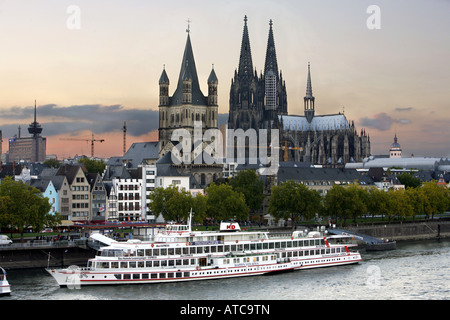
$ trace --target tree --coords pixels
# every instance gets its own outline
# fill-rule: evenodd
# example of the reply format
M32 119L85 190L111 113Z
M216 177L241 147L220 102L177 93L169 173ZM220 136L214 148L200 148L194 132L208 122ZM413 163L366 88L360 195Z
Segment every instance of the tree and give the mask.
M225 184L217 185L212 183L206 190L207 196L207 216L218 221L223 220L235 219L240 220L244 220L248 219L249 209L245 202L245 198L243 194L233 190L231 186Z
M291 180L279 184L281 185L272 187L268 210L271 215L276 218L281 218L285 220L291 219L292 223L292 228L294 229L297 222L302 219L309 219L314 217L316 213L321 212L321 196L317 191L309 189L302 184Z
M201 194L197 194L197 195L193 197L193 202L192 206L193 214L193 220L196 222L200 223L204 221L206 217L207 213L207 196Z
M388 214L389 206L389 196L387 192L380 190L377 188L371 188L368 194L367 210L372 216L372 223L375 215L380 215L383 217L387 215Z
M163 187L156 188L150 193L149 198L151 201L148 206L155 215L162 214L163 218L168 221L175 221L179 222L183 221L187 221L190 211L192 207L193 203L192 197L189 192L181 190L177 187L172 185L167 188L161 188Z
M425 207L425 212L424 212L428 219L429 215L433 218L434 214L442 213L449 207L448 201L448 197L446 197L446 193L444 188L437 185L436 181L431 181L423 183L421 190L427 199Z
M45 165L47 165L52 168L58 168L62 165L61 164L57 159L52 158L47 160L46 160L42 163Z
M347 219L351 217L355 222L357 217L361 216L367 212L369 199L368 192L358 185L351 185L347 187L344 187L340 185L334 185L327 193L324 200L325 211L337 220L338 218L345 225Z
M104 172L106 165L106 163L102 160L98 160L86 158L81 158L83 159L79 159L78 162L84 164L86 168L86 170L90 173L100 173L100 174Z
M409 216L413 216L414 207L411 202L409 196L404 189L399 189L397 190L390 190L388 191L390 198L390 204L388 213L389 221L393 216L397 216L399 218L404 219Z
M245 202L252 212L258 212L262 207L262 203L264 199L264 183L257 174L254 170L249 169L244 171L240 171L235 177L231 179L230 184L234 190L243 194L245 198Z
M405 184L405 188L416 188L420 186L421 186L422 183L420 179L413 176L412 174L404 172L404 173L401 174L397 176L398 179L404 186Z
M26 228L31 227L35 230L41 230L46 226L53 226L60 222L60 216L56 213L54 214L50 213L51 206L48 198L44 197L42 193L37 189L21 182L16 182L10 177L6 177L0 185L0 226L18 229L21 234L21 238L23 241L23 233Z

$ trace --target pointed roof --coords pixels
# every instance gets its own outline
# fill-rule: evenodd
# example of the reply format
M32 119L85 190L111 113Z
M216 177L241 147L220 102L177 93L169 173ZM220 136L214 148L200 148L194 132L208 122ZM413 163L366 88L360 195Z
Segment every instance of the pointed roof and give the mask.
M211 84L213 83L217 84L218 83L218 79L214 70L214 66L213 66L207 82L209 83L207 84Z
M169 84L169 79L165 70L165 65L163 68L163 71L159 80L159 84Z
M241 46L240 57L239 64L238 75L240 79L250 79L253 74L253 67L251 53L250 43L247 24L247 15L244 18L244 25L242 41Z
M190 37L190 33L188 32L186 44L180 70L177 88L170 100L169 105L181 105L183 100L182 97L183 80L185 76L191 77L192 82L192 105L207 105L207 101L200 89L196 68L192 47Z
M311 79L310 68L310 64L308 61L308 70L307 83L306 94L305 98L313 98L312 89Z
M270 20L269 25L270 25L268 39L266 54L265 63L264 73L265 75L268 71L272 70L277 77L278 79L278 70L276 54L274 39L272 26L273 24L272 20Z

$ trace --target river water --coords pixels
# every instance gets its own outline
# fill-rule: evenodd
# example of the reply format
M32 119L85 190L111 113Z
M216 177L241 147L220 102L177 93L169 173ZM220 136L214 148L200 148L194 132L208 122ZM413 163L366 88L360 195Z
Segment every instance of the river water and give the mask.
M151 300L262 300L422 300L450 300L450 239L414 242L397 242L397 250L381 252L366 252L361 248L363 261L354 265L296 271L274 275L161 284L148 284L84 287L77 289L59 288L53 278L42 269L24 270L12 270L8 272L8 279L12 287L12 296L0 298L0 300Z

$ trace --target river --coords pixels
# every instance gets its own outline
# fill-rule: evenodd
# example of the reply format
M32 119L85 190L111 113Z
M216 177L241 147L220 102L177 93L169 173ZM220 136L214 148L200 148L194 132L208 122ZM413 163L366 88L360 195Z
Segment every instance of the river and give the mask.
M195 281L178 283L83 287L78 289L59 288L54 280L43 269L23 270L12 270L8 272L8 279L12 287L12 296L0 298L1 300L160 300L313 300L450 300L450 239L397 243L397 250L381 252L366 252L361 250L363 261L355 265L297 271L267 276L259 276L228 279Z

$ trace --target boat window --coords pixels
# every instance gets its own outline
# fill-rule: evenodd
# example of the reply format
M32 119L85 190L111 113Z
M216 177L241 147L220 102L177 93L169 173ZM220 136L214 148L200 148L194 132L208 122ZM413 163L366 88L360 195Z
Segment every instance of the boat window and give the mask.
M140 274L133 274L133 279L140 279Z
M137 256L141 256L140 257L144 256L144 249L138 249L137 252Z
M174 277L174 273L168 273L167 276L169 278L173 278Z
M288 249L289 248L292 247L292 241L288 241L287 244Z
M128 263L126 262L120 262L120 268L127 268L128 267Z
M182 260L181 259L177 259L176 261L176 265L178 266L182 265Z
M147 268L151 268L152 266L152 261L151 260L147 260L145 263L145 265Z
M255 250L256 248L256 244L254 243L253 242L250 246L250 250Z
M230 250L230 245L225 245L224 250L225 252L229 252Z
M215 246L211 246L211 253L215 253L217 251L217 247Z
M166 274L164 273L160 273L159 276L159 278L166 278Z
M118 268L119 267L119 263L117 262L111 262L111 268Z
M182 272L177 272L176 274L176 278L182 278L183 277Z
M236 251L237 246L235 245L231 245L231 251Z
M148 256L153 256L152 251L152 249L146 249L145 251L145 255Z
M284 241L282 242L281 243L281 248L286 248L286 242Z
M174 249L173 248L169 248L168 251L168 255L174 255Z
M156 279L158 274L154 273L151 274L151 279Z
M138 261L137 263L137 267L140 268L144 268L144 261Z
M262 249L262 243L257 243L257 248L258 250Z
M130 261L129 264L129 268L136 268L136 261Z
M181 248L176 248L175 251L176 256L177 255L181 255Z
M161 266L163 267L167 266L167 261L165 260L161 260L163 261L160 261Z
M280 248L281 247L280 242L275 242L275 248Z
M142 279L149 279L149 274L147 273L143 274L142 275Z
M164 249L160 249L160 254L163 255L167 255L167 249L163 248Z
M224 246L222 245L220 245L217 247L218 251L219 252L223 252L224 250Z
M196 247L190 247L189 250L190 255L191 254L195 254L196 252Z
M244 247L244 251L250 250L249 244L245 244Z
M196 262L195 263L196 259L190 259L190 263L193 265L197 263Z
M320 245L320 240L318 239L315 240L315 244L316 246Z
M114 274L115 278L119 280L123 279L122 278L122 274Z
M245 247L241 244L240 243L237 247L238 252L239 251L243 251L244 250L243 247Z
M182 250L184 255L185 255L189 253L189 248L187 247L183 247Z
M265 243L263 243L263 249L268 249L269 245L267 242Z
M210 247L209 246L205 246L204 249L204 253L209 253L210 251Z
M123 274L123 279L126 280L131 279L131 274Z
M156 260L158 261L153 261L153 266L155 267L159 267L160 263L160 261Z
M272 242L270 243L269 244L269 249L274 249L274 243Z
M183 265L189 265L189 259L183 259L182 262L183 260Z
M168 263L169 266L174 266L174 260L169 260Z

